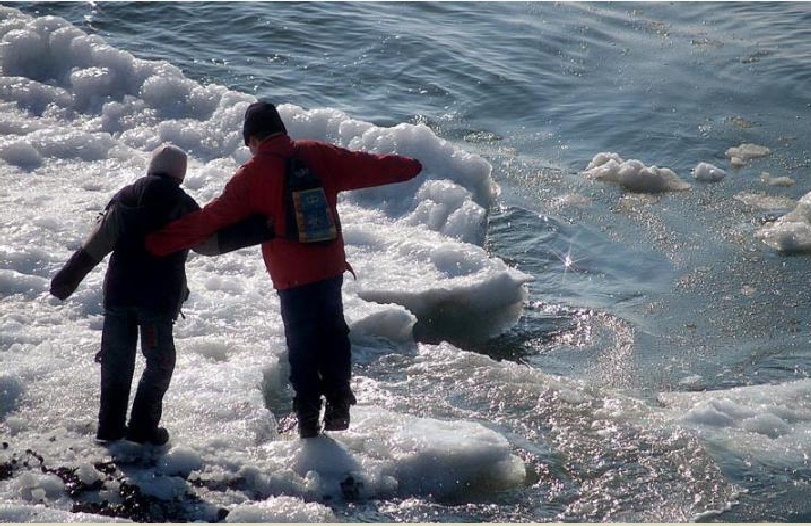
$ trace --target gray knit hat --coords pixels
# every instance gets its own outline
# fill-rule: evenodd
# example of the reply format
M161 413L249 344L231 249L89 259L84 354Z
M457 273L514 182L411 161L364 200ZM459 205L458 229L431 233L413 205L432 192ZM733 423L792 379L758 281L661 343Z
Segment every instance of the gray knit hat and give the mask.
M177 180L182 182L185 177L187 166L187 155L183 150L170 143L164 143L153 151L147 174L154 175L167 175Z

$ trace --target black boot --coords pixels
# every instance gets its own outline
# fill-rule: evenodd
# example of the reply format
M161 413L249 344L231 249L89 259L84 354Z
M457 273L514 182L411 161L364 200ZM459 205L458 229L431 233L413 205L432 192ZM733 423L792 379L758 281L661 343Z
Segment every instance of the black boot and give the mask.
M305 401L296 396L293 402L293 407L296 413L298 421L299 436L303 439L313 438L319 435L320 431L320 414L322 402L320 398L315 401L309 400Z
M110 442L114 442L125 438L126 430L123 428L112 429L108 429L103 427L99 427L96 437L97 442L102 444L106 444Z
M163 427L157 427L146 431L130 427L127 432L126 439L130 441L142 444L149 444L157 446L164 446L169 440L169 434L167 429Z
M166 444L169 439L169 432L163 427L159 427L162 415L162 402L164 395L168 389L174 366L175 352L173 347L165 352L171 365L165 365L153 354L147 355L147 365L140 379L133 402L127 433L127 440L139 443L146 443L158 446Z
M343 431L348 429L350 424L350 406L357 402L354 396L351 392L334 398L327 398L324 420L324 431Z

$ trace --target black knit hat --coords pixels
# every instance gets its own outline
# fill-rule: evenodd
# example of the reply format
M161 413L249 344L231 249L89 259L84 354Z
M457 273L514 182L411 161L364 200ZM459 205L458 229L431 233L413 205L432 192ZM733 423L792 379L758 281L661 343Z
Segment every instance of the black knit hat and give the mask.
M263 138L279 132L288 134L281 118L274 105L264 100L260 100L248 106L245 115L243 134L245 145L248 145L249 139L253 135Z

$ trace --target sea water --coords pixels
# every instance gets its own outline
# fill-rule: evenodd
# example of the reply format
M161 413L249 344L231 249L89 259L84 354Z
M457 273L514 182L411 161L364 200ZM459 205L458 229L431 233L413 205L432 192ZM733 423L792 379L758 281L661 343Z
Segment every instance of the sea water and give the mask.
M352 148L419 156L427 170L413 185L360 192L342 200L347 251L360 279L346 278L345 299L354 342L354 384L360 400L350 432L303 444L277 433L274 425L289 401L278 305L256 252L248 250L214 260L191 256L189 270L193 293L176 333L180 359L163 419L176 441L155 469L130 471L129 479L162 499L177 498L191 488L205 504L185 500L186 520L216 520L219 507L234 521L806 521L810 518L811 382L808 269L809 107L811 9L804 3L554 3L550 2L356 3L11 3L3 11L0 170L4 238L1 242L0 427L7 459L37 449L50 467L75 467L91 481L104 451L92 445L97 377L91 358L99 339L102 268L95 271L66 304L46 297L47 281L81 241L93 218L117 188L141 175L151 148L168 139L191 152L187 189L201 204L215 197L247 153L239 144L240 108L258 96L278 103L294 137L327 140ZM73 502L55 478L18 469L1 481L0 515L6 520L105 520L102 516L69 514ZM365 484L350 499L335 488L347 472Z

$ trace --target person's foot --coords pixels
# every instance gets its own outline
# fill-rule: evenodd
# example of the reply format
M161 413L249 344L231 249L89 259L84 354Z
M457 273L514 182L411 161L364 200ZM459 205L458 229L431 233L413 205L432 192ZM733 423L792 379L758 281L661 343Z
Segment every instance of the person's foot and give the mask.
M147 432L138 431L131 429L127 430L126 439L130 441L142 444L149 444L157 446L165 445L169 440L169 433L167 429L163 427L158 427Z
M307 419L303 420L299 418L298 428L299 432L299 438L304 439L314 438L320 435L320 426L318 420Z
M349 429L350 419L350 408L348 403L342 400L334 402L328 401L326 405L324 420L324 431L343 431Z
M350 406L356 402L354 396L350 395L340 398L327 400L324 417L324 431L343 431L348 429L350 424Z
M124 429L117 429L115 430L100 428L97 433L96 438L96 442L103 445L118 441L125 438L126 430Z
M293 405L297 417L299 434L300 438L305 439L317 437L321 432L320 420L321 400L304 402L295 398Z

